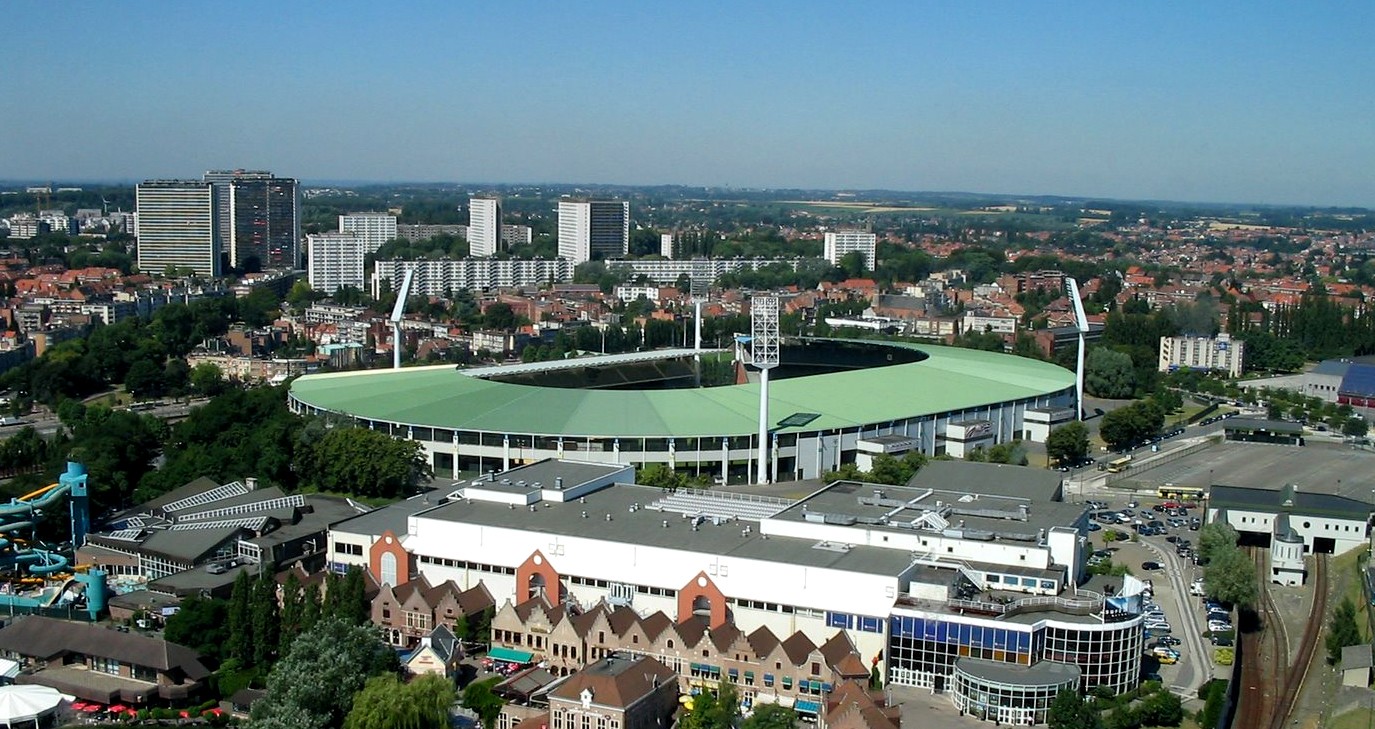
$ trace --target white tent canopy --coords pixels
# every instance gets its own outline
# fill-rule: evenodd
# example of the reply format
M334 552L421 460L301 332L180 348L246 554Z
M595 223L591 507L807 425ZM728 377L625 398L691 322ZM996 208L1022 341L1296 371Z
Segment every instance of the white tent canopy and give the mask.
M68 696L53 688L39 685L14 685L0 687L0 723L7 727L36 725L41 718L50 714L65 700L70 700L74 697Z

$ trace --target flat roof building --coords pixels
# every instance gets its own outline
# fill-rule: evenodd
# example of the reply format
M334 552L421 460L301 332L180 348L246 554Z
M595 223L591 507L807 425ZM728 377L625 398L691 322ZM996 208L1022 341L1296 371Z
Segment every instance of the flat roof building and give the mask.
M558 205L559 234L558 243L559 256L575 264L596 260L625 256L629 251L630 206L628 201L562 199Z
M148 180L136 185L137 211L135 233L137 240L137 264L142 271L153 273L188 270L197 276L221 276L221 242L217 232L219 220L210 183L192 180Z
M583 613L603 604L627 607L642 615L664 613L672 623L699 619L709 631L729 625L747 633L764 626L780 637L799 633L818 646L843 629L861 655L880 656L889 681L935 688L950 685L956 654L1010 666L1033 667L1052 659L1080 670L1079 686L1126 691L1138 682L1142 641L1140 615L1111 606L1103 594L1080 588L1088 514L1082 506L1055 501L1060 489L1037 470L1010 466L975 468L963 474L953 462L906 487L838 481L797 500L712 490L670 491L628 483L634 472L617 464L550 460L457 483L441 504L409 503L403 532L392 532L406 509L341 521L331 529L331 560L339 560L344 543L352 564L366 561L384 573L377 581L406 580L407 566L433 584L451 580L463 590L481 582L497 601L521 605L538 598Z

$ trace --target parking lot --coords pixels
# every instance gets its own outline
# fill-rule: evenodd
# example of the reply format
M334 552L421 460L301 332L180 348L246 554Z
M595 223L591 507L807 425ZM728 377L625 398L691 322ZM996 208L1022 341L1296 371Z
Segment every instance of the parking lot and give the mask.
M1177 663L1143 656L1143 673L1157 673L1162 681L1174 691L1184 696L1193 696L1201 685L1214 676L1213 648L1203 636L1207 626L1200 596L1190 594L1190 585L1202 575L1202 568L1179 556L1177 541L1183 539L1196 544L1198 532L1189 529L1189 520L1200 514L1198 509L1188 509L1188 515L1171 528L1166 516L1151 507L1161 502L1157 499L1124 499L1110 500L1102 511L1132 512L1132 524L1106 525L1091 534L1094 550L1108 550L1114 564L1125 565L1132 575L1150 583L1152 592L1149 606L1155 613L1150 623L1156 629L1148 631L1147 646L1158 645L1163 653L1168 650L1177 652ZM1144 526L1159 520L1165 527L1163 533L1130 539L1138 520ZM1107 542L1103 536L1113 529L1127 539ZM1144 569L1148 562L1153 569Z
M1375 480L1372 475L1375 464L1375 453L1332 442L1311 441L1306 446L1290 446L1237 442L1224 442L1167 464L1141 471L1139 478L1129 479L1148 489L1167 483L1191 486L1206 486L1216 483L1244 487L1276 489L1286 484L1296 484L1302 489L1369 501Z

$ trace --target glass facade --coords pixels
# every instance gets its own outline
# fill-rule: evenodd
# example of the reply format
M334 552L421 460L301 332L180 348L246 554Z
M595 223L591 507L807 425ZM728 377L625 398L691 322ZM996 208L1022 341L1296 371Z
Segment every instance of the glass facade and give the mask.
M1026 680L1015 680L1020 677L1009 676L1003 680L992 679L974 662L965 660L954 663L952 701L959 710L982 720L992 720L998 723L1021 726L1045 723L1047 711L1058 693L1064 689L1077 689L1079 672L1074 666L1061 664L1053 666L1048 665L1044 676L1025 676Z
M1077 666L1081 673L1081 688L1105 687L1116 693L1122 693L1136 686L1139 679L1143 637L1139 619L1116 623L1074 623L1049 619L1032 623L1004 623L988 618L954 615L895 614L889 618L889 679L895 683L947 691L957 659L967 658L1025 667L1044 661L1053 661Z

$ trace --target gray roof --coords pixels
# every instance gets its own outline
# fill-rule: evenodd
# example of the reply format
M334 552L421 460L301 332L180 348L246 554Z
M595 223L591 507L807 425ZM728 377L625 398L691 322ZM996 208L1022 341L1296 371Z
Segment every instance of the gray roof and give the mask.
M527 508L509 508L504 504L476 501L454 501L424 513L420 518L513 529L530 532L574 536L590 536L609 541L675 549L713 555L722 555L873 574L897 576L911 564L911 555L903 550L858 546L847 549L816 549L816 540L781 537L762 538L758 529L742 534L746 522L733 521L717 526L709 519L693 532L690 520L681 514L648 508L653 502L668 495L661 489L633 484L618 484L586 496L586 502L542 502L532 511ZM634 512L629 507L639 504Z
M987 660L962 657L956 659L954 666L957 672L966 674L986 683L1013 686L1057 686L1073 681L1077 685L1082 672L1076 665L1049 661L1042 661L1030 666L1023 666Z
M288 542L315 534L324 534L331 525L358 513L343 497L316 495L307 495L306 500L307 508L294 510L298 520L294 523L283 521L278 528L261 536L247 539L251 543L263 546L268 546ZM324 550L324 544L322 540L318 548Z
M539 488L553 489L557 478L562 478L564 490L573 490L582 485L600 479L611 477L627 468L622 464L607 464L570 460L547 459L499 473L491 481L486 477L455 483L457 489L472 484L484 490L523 493ZM517 486L521 482L525 482L525 486Z
M406 533L409 518L413 515L436 508L441 497L432 491L362 513L346 517L330 525L332 531L378 536L387 531L400 535Z
M963 492L982 495L1019 497L1037 502L1059 500L1064 477L1057 471L1004 464L983 463L949 460L931 460L908 481L908 487Z
M1341 658L1341 670L1370 669L1375 662L1375 658L1372 654L1372 646L1366 643L1342 647Z
M1375 509L1371 503L1345 497L1301 490L1291 485L1278 489L1248 488L1215 484L1210 488L1208 504L1209 508L1236 508L1255 511L1331 517L1355 520L1365 520Z
M779 513L773 518L794 521L806 521L810 513L828 515L873 529L901 533L912 533L903 524L917 518L921 512L933 509L939 504L951 510L945 517L952 529L962 529L968 532L986 532L1001 538L1023 541L1035 541L1041 531L1062 526L1077 526L1084 518L1087 509L1083 505L1052 501L1038 501L1030 498L981 494L977 491L947 490L934 485L922 487L884 485L842 481L819 491ZM912 502L918 499L917 504L895 514L892 502ZM1037 474L1036 470L1010 466L1005 468ZM877 493L882 493L882 504L874 502ZM1005 473L994 468L986 473ZM942 480L932 479L933 483L942 484Z
M1303 426L1297 423L1279 420L1236 418L1224 420L1224 430L1239 431L1267 431L1275 433L1302 435L1303 431Z
M18 619L0 630L0 651L11 651L22 656L46 660L71 652L117 660L123 663L147 667L166 672L179 672L194 680L204 679L211 673L200 661L197 653L190 648L166 641L132 633L127 633L84 623L69 622L40 616L31 616Z
M1321 362L1311 370L1308 374L1340 377L1344 376L1346 372L1352 363L1350 359L1330 359Z
M155 531L138 545L138 551L165 557L172 560L194 564L214 556L219 547L228 542L234 541L248 530L241 527L220 527L218 528Z

